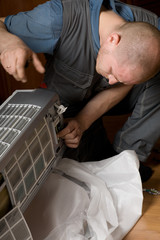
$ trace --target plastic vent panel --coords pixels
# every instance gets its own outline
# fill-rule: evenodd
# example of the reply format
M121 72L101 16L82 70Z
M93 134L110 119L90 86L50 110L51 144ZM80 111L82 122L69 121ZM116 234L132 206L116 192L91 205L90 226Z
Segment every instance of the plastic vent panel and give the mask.
M0 116L0 158L6 150L7 150L10 145L27 125L30 121L37 113L40 109L40 107L38 106L23 104L8 104Z
M24 201L38 182L41 177L46 171L48 167L53 161L55 157L54 149L52 145L52 141L45 117L31 133L29 138L23 143L19 149L12 157L7 165L4 170L4 175L12 197L12 201L14 205L21 203Z
M30 231L22 214L19 208L17 207L16 207L1 219L0 220L0 240L33 240Z

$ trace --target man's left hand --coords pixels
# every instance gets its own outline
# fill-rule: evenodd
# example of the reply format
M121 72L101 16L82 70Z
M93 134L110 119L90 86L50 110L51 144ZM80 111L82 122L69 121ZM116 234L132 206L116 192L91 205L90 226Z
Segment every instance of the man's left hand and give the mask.
M64 139L66 146L67 146L71 148L77 148L79 145L82 135L84 131L83 132L82 127L80 123L77 119L73 118L74 119L65 119L65 123L67 123L66 127L57 134L57 136L63 139Z

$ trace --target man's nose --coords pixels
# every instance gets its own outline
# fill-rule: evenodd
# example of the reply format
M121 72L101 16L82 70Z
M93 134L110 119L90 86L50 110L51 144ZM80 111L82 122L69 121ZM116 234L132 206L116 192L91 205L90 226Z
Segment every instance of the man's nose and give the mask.
M108 77L108 81L110 85L112 85L116 83L117 83L117 79L112 75L109 75Z

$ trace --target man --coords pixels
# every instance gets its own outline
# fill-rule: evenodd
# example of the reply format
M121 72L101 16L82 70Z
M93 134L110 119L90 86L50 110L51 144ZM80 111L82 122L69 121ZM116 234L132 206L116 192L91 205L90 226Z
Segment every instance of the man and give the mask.
M118 153L126 149L130 149L135 150L139 157L140 161L145 161L149 155L153 146L160 136L159 130L160 104L159 94L160 86L159 76L160 64L160 34L156 27L158 27L158 18L157 16L139 8L130 7L118 1L111 0L109 1L86 0L78 1L52 0L28 12L18 14L14 16L9 16L5 19L1 19L5 24L9 32L6 31L5 26L1 22L0 43L1 62L6 71L14 76L16 80L25 82L27 80L25 74L25 65L27 60L31 58L35 67L38 71L43 73L44 69L34 52L42 52L46 53L47 62L45 76L45 82L48 88L52 89L57 92L60 97L62 103L68 107L65 117L69 117L67 126L59 133L59 137L63 138L66 144L74 153L73 157L80 161L87 160L96 160L101 159L107 156L106 141L106 136L104 136L104 131L100 117L111 109L121 112L132 111L132 115L127 121L122 129L117 133L114 143L114 150ZM147 21L155 25L155 27L142 21ZM141 21L137 23L131 21Z

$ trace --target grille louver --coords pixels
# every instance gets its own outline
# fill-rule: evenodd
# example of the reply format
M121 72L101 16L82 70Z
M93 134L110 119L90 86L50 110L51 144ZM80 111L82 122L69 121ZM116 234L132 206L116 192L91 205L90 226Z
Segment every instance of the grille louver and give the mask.
M40 109L40 107L32 105L20 104L8 104L0 116L0 158L2 155L7 149L14 140L21 132L27 125L31 119L32 118L33 118Z

